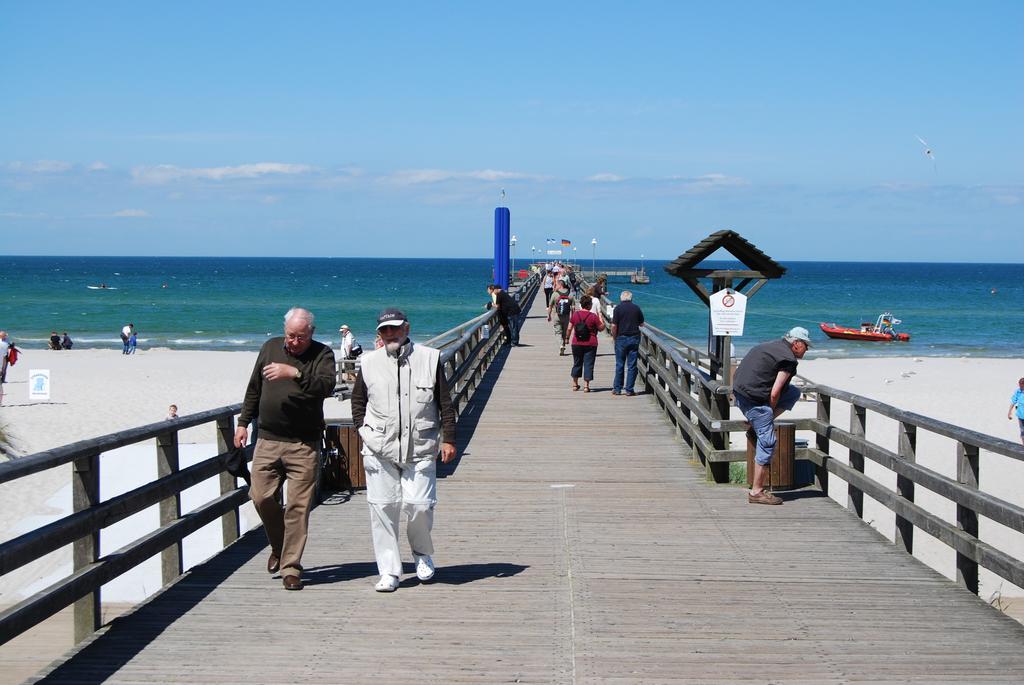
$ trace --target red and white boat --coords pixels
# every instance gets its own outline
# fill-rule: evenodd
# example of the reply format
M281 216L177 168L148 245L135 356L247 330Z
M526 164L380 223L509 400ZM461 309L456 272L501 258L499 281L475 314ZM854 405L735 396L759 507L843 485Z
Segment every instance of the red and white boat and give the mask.
M834 323L821 323L820 328L830 338L876 342L890 342L894 341L905 342L910 340L910 334L897 332L894 327L902 322L892 316L888 311L879 316L875 323L867 322L862 323L859 329L841 326Z

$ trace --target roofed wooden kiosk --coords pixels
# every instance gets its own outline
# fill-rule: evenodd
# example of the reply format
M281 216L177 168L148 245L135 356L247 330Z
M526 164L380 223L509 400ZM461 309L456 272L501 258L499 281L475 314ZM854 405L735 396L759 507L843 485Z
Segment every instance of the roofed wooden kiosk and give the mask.
M710 299L713 294L724 289L737 291L751 298L768 280L782 277L787 270L733 230L721 230L711 234L663 268L666 272L683 280L709 309L708 328L708 349L711 376L728 386L732 385L731 336L712 336L710 314ZM745 269L721 269L697 268L700 264L720 249L724 249L742 263ZM710 464L711 476L718 482L728 482L728 463ZM729 412L728 396L716 396L720 418L728 418ZM714 446L719 449L727 449L727 435L715 433L714 440L722 443ZM707 289L700 279L710 279L711 290Z

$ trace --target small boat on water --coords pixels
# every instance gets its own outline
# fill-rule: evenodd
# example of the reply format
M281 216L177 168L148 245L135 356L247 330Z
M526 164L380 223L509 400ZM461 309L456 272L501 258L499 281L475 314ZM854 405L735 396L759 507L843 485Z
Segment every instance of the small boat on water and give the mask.
M630 282L633 284L650 284L650 277L646 273L642 266L630 275Z
M908 342L911 336L907 333L897 332L894 327L902 322L894 317L888 312L883 312L873 325L871 322L863 322L858 329L840 326L834 323L820 323L820 328L828 337L838 339L867 341L872 342L889 342L893 341Z
M97 285L87 285L86 287L91 290L117 290L117 288L109 286L104 283Z

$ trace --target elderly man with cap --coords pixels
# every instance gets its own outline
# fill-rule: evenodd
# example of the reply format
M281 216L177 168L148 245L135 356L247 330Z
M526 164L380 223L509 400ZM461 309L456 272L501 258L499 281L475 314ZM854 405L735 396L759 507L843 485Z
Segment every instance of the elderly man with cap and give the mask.
M251 374L234 437L235 447L243 447L248 443L248 425L258 417L258 433L252 461L250 496L263 524L271 549L266 569L272 574L280 571L285 590L301 590L301 559L307 539L308 519L315 490L318 455L324 429L323 401L334 394L335 382L335 358L329 346L312 339L315 328L313 314L306 309L292 308L284 316L284 336L272 338L262 346ZM287 482L287 502L283 511L279 498L284 482Z
M392 592L398 588L403 566L398 538L400 517L404 511L407 519L407 534L419 580L426 582L434 576L432 530L434 508L436 504L436 461L439 453L443 463L451 462L456 456L455 438L456 418L437 349L415 344L409 338L410 323L402 311L390 307L381 312L377 320L377 330L384 346L363 355L361 369L353 388L351 402L353 421L362 439L373 545L380 578L375 587L377 592Z
M809 333L805 327L794 327L784 337L757 345L745 355L736 373L733 386L736 405L747 419L756 438L755 463L751 489L748 494L748 503L775 505L782 504L782 500L765 489L776 441L774 419L784 411L792 409L800 397L800 390L790 384L797 369L798 361L803 358L810 345Z

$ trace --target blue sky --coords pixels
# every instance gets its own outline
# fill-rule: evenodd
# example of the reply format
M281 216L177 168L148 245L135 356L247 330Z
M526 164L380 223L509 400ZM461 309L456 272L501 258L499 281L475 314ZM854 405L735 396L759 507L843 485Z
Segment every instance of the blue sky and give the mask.
M71 254L325 256L490 256L494 209L504 188L521 256L548 237L571 239L588 258L596 237L599 257L673 258L712 231L731 227L779 260L1024 261L1024 47L1024 2L983 2L620 3L361 3L5 3L0 28L0 223L7 254ZM915 136L929 141L933 162Z

